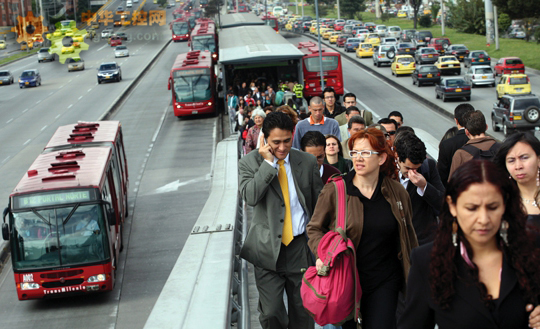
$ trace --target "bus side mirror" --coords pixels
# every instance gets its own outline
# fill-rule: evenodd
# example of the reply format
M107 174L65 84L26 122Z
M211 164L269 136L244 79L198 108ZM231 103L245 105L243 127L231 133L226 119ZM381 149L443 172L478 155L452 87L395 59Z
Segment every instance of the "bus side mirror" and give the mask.
M107 202L105 205L106 207L106 214L109 225L112 226L116 225L116 218L114 210L110 203Z
M2 236L5 241L9 241L9 227L7 223L3 223L2 226Z
M168 83L168 90L171 90L171 82L169 78Z

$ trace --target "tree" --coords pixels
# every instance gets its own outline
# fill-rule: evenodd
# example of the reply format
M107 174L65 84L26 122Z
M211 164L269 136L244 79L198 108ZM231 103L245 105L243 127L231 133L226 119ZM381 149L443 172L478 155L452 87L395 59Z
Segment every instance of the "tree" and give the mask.
M350 19L354 19L357 13L362 12L366 9L365 8L364 0L340 0L340 9L341 17Z
M449 20L453 27L459 32L484 35L486 31L485 26L485 8L483 0L457 0L457 3L448 4L450 16Z
M504 13L500 13L498 16L498 23L499 31L505 33L511 25L511 21L512 21L508 15L509 14Z
M493 5L497 6L500 12L505 13L513 20L522 20L526 34L526 40L529 41L532 33L532 29L530 27L538 23L540 16L540 7L537 0L492 0Z
M218 14L219 2L220 0L209 0L208 5L204 10L204 14L206 18L207 17L212 18Z
M410 0L409 3L413 10L414 19L413 17L414 25L414 29L417 29L418 17L418 13L419 9L422 4L422 0Z

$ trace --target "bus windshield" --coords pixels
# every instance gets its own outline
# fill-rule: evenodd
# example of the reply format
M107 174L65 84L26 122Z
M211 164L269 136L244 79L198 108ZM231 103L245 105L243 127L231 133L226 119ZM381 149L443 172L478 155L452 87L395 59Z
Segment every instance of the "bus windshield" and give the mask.
M202 68L201 69L178 70L173 72L174 90L177 102L195 102L208 100L212 97L210 81L210 73L209 69Z
M208 50L212 53L216 51L215 43L214 38L212 35L205 35L201 36L194 36L193 39L193 50L202 50L200 51Z
M338 56L323 56L322 59L323 71L328 71L335 70L338 68L339 60ZM319 72L320 70L320 64L319 57L317 56L315 57L306 58L305 61L306 70L309 72Z
M174 23L172 27L173 32L175 35L186 34L189 32L188 26L187 22L176 22L178 23Z
M82 205L78 204L69 206L45 209L35 209L13 213L14 223L12 245L12 257L14 257L14 268L18 270L66 266L103 261L109 258L107 230L101 204L88 204Z

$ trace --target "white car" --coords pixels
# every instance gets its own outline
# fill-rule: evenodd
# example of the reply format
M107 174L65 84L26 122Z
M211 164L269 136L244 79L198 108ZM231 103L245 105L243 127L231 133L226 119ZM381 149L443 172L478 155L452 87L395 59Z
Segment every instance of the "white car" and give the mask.
M104 38L108 38L113 32L113 30L111 29L104 29L101 33L101 37Z
M381 37L386 37L387 33L387 27L384 25L377 25L375 28L374 33L376 33Z
M389 45L390 44L396 46L398 42L397 38L393 37L386 37L381 39L381 44L385 44Z
M122 45L116 47L114 52L115 54L115 58L122 57L129 57L129 51L126 46Z
M389 26L387 30L387 36L390 37L396 38L398 39L401 33L401 28L398 26Z

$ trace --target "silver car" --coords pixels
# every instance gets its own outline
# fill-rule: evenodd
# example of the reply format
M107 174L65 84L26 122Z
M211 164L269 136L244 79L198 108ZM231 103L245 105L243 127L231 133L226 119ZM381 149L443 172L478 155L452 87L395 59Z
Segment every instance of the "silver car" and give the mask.
M381 40L381 44L388 44L397 45L398 41L396 38L392 37L385 37L387 38L382 38Z
M473 87L480 85L489 85L495 88L495 78L493 69L487 65L481 65L477 66L471 66L467 71L464 77L464 80Z
M107 28L105 29L101 32L101 37L103 38L107 38L113 33L113 29Z
M374 33L380 34L378 35L381 37L386 37L387 33L387 27L384 25L377 25L375 28Z
M46 48L41 48L38 52L38 62L40 63L46 61L53 61L55 60L55 56L54 53L49 53L49 49L48 47Z
M122 45L116 47L114 52L115 54L115 58L122 57L129 57L129 51L126 46Z
M3 70L1 71L0 72L0 85L6 85L13 84L14 82L14 78L10 71L8 70Z
M391 64L396 54L396 49L394 45L388 44L390 45L384 44L382 44L374 50L373 57L373 65L379 67L383 64Z
M397 39L399 39L401 32L401 28L398 26L390 26L389 28L388 26L387 35L389 37L393 37Z
M75 58L68 58L67 57L66 62L68 66L68 72L75 71L84 70L85 68L84 61L82 58L78 57L73 57Z

